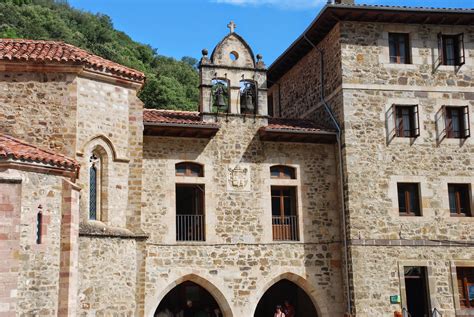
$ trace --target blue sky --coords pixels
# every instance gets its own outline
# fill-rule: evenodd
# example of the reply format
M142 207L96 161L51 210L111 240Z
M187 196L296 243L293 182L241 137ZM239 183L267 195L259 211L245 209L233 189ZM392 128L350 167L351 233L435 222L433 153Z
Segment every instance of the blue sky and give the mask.
M243 36L253 48L254 52L263 54L265 63L269 65L297 38L316 16L327 0L69 0L70 4L74 7L95 13L99 12L109 15L112 19L116 28L125 32L135 40L144 43L148 44L157 49L159 54L180 58L184 56L191 56L197 58L201 57L201 49L206 48L211 51L220 39L228 33L226 26L230 20L234 20L237 26L236 32ZM474 4L474 0L371 0L359 1L355 0L359 3L394 5L472 8Z

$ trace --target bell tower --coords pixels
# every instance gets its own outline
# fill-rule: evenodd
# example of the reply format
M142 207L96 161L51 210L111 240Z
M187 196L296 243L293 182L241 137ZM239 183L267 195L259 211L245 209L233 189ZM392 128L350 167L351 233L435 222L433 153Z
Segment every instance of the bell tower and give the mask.
M254 56L251 48L243 38L235 32L236 25L232 20L227 26L230 31L215 47L209 58L207 49L203 49L199 67L200 73L200 110L203 120L214 120L219 114L249 116L267 116L267 102L266 69L261 55Z

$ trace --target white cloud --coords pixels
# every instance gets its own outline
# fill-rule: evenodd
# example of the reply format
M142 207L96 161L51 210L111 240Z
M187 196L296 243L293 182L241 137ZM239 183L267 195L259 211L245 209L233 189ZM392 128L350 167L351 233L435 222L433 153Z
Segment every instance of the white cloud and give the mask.
M222 3L241 6L273 6L281 8L290 9L303 9L314 8L328 1L326 0L211 0L217 3Z

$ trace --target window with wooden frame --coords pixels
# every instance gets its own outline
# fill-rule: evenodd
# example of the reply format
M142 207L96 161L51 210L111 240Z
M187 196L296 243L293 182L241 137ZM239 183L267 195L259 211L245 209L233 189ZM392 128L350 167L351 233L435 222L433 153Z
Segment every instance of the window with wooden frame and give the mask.
M289 166L281 165L275 165L277 166L272 166L270 169L271 174L271 178L276 179L296 179L296 172L295 168Z
M421 207L419 191L419 183L398 183L397 185L398 193L399 215L404 216L421 216Z
M471 216L471 205L470 184L448 184L449 204L450 212L451 216Z
M409 33L389 33L389 45L390 63L403 64L411 64L410 56Z
M445 118L445 133L447 138L466 138L470 136L470 132L469 111L468 106L445 106L443 110Z
M296 196L296 187L276 186L271 186L272 212L272 222L273 240L296 241L299 239L298 228L298 224Z
M175 164L175 175L178 176L200 177L204 176L203 166L199 164L190 162L184 162L180 163Z
M464 33L449 35L439 33L438 36L439 63L443 65L463 66L465 63Z
M474 309L474 267L458 267L456 268L458 287L459 297L461 309Z
M395 133L397 137L405 137L414 138L420 136L419 120L419 116L418 105L394 105L394 115Z

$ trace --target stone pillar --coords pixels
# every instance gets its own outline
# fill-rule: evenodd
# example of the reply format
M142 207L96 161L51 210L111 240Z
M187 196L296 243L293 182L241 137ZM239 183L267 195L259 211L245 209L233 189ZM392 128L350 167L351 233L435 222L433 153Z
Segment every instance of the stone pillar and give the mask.
M0 275L0 316L16 316L17 291L19 267L20 237L21 198L21 179L0 179Z
M79 194L80 188L64 178L62 186L62 214L61 221L60 266L59 289L59 299L58 316L75 316L77 311L78 274L78 260L79 226Z

